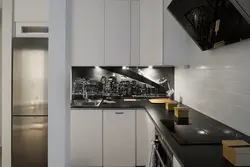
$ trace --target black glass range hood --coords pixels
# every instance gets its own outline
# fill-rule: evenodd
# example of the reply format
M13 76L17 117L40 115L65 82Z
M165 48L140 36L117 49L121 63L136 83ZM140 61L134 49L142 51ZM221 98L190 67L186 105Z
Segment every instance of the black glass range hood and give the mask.
M250 25L250 1L248 0L230 0L231 2L241 14L246 20Z
M202 50L206 50L234 43L246 39L250 38L250 1L248 0L173 0L168 7L168 9L176 19Z

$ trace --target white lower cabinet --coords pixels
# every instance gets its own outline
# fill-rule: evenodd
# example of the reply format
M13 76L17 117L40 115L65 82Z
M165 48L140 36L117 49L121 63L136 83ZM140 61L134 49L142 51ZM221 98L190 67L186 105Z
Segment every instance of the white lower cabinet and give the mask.
M106 167L134 167L136 162L135 161L136 150L135 145L135 138L136 140L135 133L136 135L135 128L135 110L103 110L103 166Z
M137 109L136 112L136 166L146 166L148 163L148 151L149 153L148 146L148 124L147 122L148 116L145 110L143 109Z
M76 109L71 111L71 138L70 167L97 167L101 166L108 167L124 167L147 166L149 161L152 145L152 140L154 140L154 125L144 109L118 109L110 110L106 109L102 110L92 109Z
M147 121L147 150L148 148L147 153L147 161L148 159L147 165L150 164L152 152L154 151L153 149L153 145L155 138L155 126L150 117L148 115L146 119L147 119L146 123Z
M71 138L70 145L71 143L70 162L70 167L90 167L103 166L102 163L102 110L83 109L85 110L71 110Z

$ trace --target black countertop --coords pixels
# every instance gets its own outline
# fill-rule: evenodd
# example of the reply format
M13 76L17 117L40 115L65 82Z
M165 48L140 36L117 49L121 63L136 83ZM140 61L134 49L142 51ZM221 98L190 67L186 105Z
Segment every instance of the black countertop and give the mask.
M144 108L144 104L149 102L143 100L133 101L127 102L129 101L119 100L113 100L117 103L111 104L106 104L102 102L99 106L92 106L94 107L86 106L71 106L72 109L76 109L89 108L94 108L98 109L107 108L111 109L113 108L117 109L118 108L124 109L122 108Z
M72 106L72 109L93 108L99 108L97 109L108 108L120 109L127 108L144 108L155 125L157 130L163 138L165 144L175 156L180 163L181 163L183 167L235 167L223 157L222 149L222 145L179 145L176 141L172 136L169 130L164 126L160 120L165 119L173 119L174 115L170 112L166 112L164 104L151 104L148 100L144 100L133 102L125 102L122 100L116 100L116 104L101 104L97 107L78 107ZM194 123L202 124L207 123L211 124L215 126L219 126L226 130L230 130L237 131L205 115L193 109L188 107L189 111L189 122Z

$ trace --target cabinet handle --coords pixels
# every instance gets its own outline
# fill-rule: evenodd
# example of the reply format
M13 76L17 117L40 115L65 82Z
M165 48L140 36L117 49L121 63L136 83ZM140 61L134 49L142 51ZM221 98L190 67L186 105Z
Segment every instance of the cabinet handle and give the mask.
M115 112L115 114L120 114L120 115L125 113L123 112Z

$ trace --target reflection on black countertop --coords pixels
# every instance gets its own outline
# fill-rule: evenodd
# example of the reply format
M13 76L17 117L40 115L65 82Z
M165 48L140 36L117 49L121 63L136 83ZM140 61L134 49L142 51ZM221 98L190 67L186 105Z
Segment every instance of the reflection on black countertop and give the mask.
M177 159L182 165L184 167L233 167L233 165L223 157L222 145L182 145L178 144L176 140L172 137L171 133L164 125L161 120L166 119L174 119L174 115L168 112L166 112L164 104L152 104L147 100L142 100L131 102L126 102L122 100L114 100L117 102L114 104L102 104L97 107L90 107L93 108L144 108L155 125L157 130L163 138L163 140L166 145L170 149ZM189 122L193 124L210 124L216 127L220 127L231 131L237 132L239 134L243 134L211 118L193 109L188 107L189 111ZM88 107L76 107L72 106L72 109L81 108L90 108ZM250 142L250 138L246 136L248 140L246 141Z

